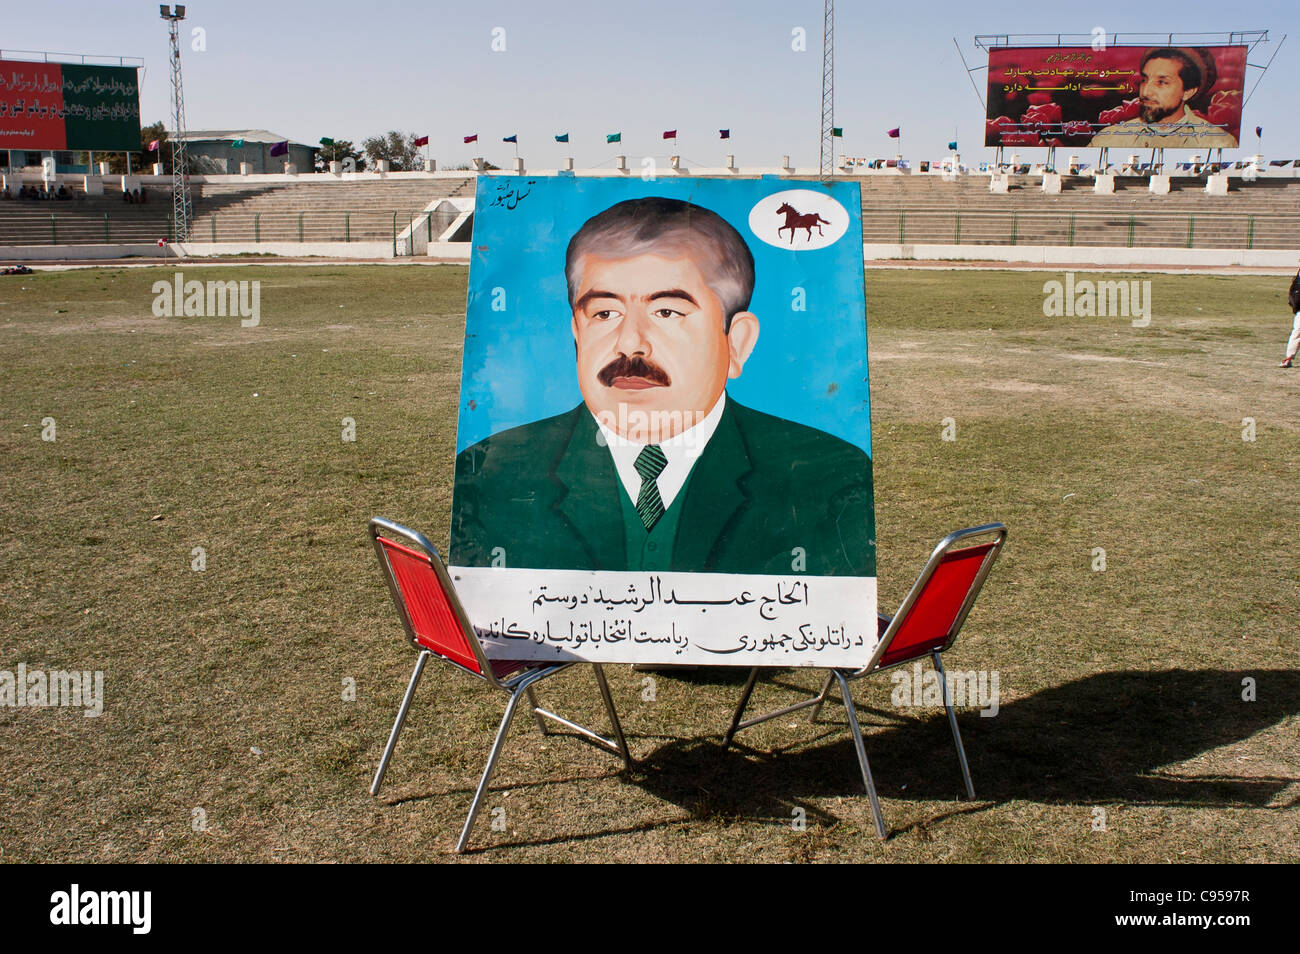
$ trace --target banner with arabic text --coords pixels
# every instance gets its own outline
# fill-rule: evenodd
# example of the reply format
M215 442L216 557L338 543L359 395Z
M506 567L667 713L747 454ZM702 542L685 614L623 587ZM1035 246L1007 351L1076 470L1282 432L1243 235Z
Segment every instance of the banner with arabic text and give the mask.
M478 179L461 385L449 568L472 623L496 658L756 666L861 666L878 642L869 393L859 184L844 182L483 175Z
M992 49L989 54L986 146L1043 146L1213 149L1239 146L1246 61L1246 46L1194 47L1111 46L1105 49L1050 47Z
M135 67L103 66L15 61L0 61L0 149L127 151L138 151L141 147L138 75Z

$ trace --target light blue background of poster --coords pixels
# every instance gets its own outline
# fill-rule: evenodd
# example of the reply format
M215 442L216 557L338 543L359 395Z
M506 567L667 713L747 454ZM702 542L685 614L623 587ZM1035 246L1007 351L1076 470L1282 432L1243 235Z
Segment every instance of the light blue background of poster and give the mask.
M760 319L760 338L740 377L727 381L727 394L745 406L820 429L871 452L860 190L857 183L828 183L772 178L754 180L609 178L478 176L456 453L492 434L569 411L583 402L576 378L575 355L564 270L567 243L587 219L622 200L647 196L664 196L689 201L722 215L745 239L755 259L756 282L749 309ZM849 228L843 237L827 248L809 251L781 250L758 239L748 227L749 211L762 197L794 188L828 192L849 212ZM805 311L792 310L796 287L805 289ZM494 288L503 292L505 309L493 311Z

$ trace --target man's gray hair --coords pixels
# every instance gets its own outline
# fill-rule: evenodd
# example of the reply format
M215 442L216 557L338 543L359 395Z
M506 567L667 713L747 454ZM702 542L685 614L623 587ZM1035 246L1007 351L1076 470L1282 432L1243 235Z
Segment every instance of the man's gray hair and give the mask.
M728 331L733 317L749 307L755 279L753 256L740 233L715 212L682 200L656 196L620 202L588 219L570 241L567 249L565 271L571 307L578 297L579 259L589 253L605 258L625 258L660 251L668 244L691 249L708 286L721 301L724 315L724 333Z

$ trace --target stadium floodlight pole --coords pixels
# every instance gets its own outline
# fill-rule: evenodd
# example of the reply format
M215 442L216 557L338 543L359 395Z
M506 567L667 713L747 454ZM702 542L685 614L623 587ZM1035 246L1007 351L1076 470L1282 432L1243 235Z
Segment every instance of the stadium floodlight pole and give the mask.
M185 5L176 5L172 9L167 5L160 5L160 17L168 22L170 45L172 94L173 134L172 165L172 193L174 240L180 242L189 241L192 208L189 185L185 124L185 114L181 65L179 24L185 17Z
M819 170L820 180L825 181L832 176L834 165L834 118L833 111L834 99L833 66L833 0L825 0L824 21L823 78Z

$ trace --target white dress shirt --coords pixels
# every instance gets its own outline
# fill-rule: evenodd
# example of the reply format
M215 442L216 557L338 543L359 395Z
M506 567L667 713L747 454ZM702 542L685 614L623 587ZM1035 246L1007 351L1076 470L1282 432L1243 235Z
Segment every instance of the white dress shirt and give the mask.
M668 509L686 482L695 462L703 452L717 427L725 406L726 396L725 389L712 409L699 423L658 444L668 461L656 481L664 509ZM635 460L647 444L629 440L617 434L596 417L596 422L613 459L620 480L633 503L638 500L642 479L635 467Z

